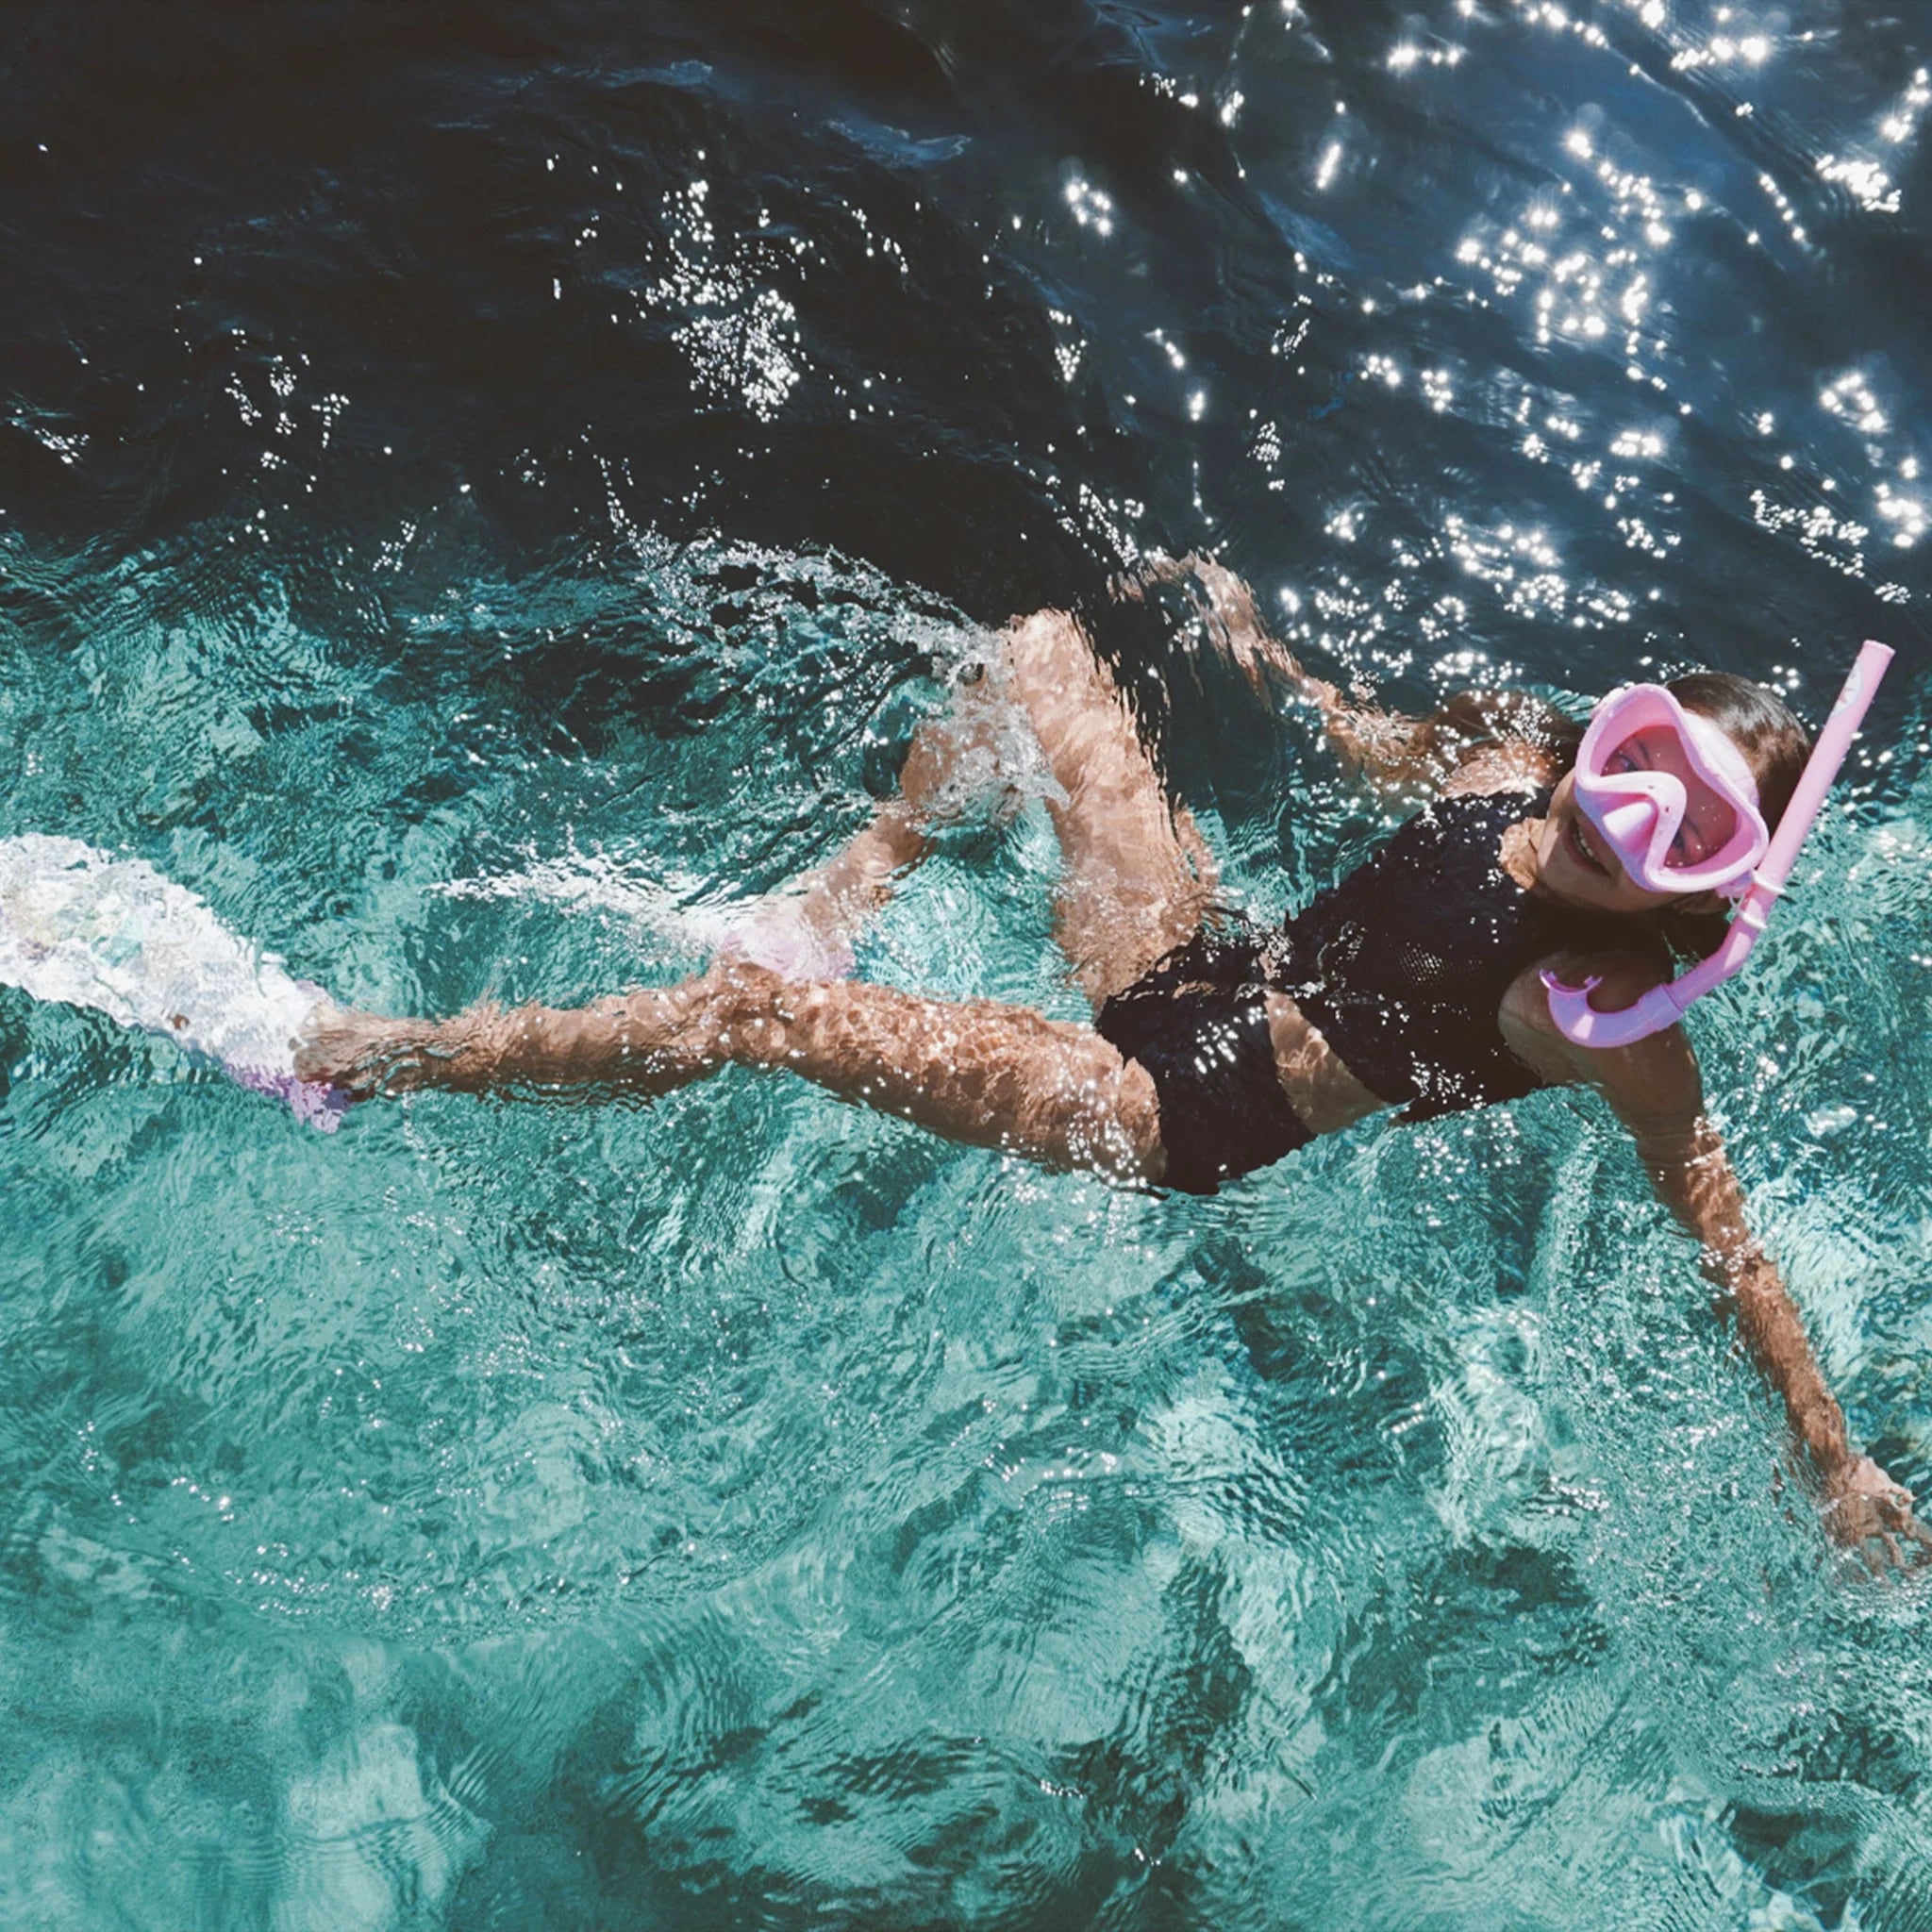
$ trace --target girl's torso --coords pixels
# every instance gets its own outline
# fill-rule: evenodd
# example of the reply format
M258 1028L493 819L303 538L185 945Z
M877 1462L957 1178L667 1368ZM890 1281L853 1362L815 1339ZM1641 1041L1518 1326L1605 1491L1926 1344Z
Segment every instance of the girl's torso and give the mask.
M1504 1000L1523 974L1557 954L1627 950L1634 937L1630 919L1587 912L1527 889L1506 870L1503 846L1513 826L1542 817L1551 798L1546 790L1443 797L1406 823L1370 859L1286 922L1267 974L1270 990L1287 998L1366 1092L1382 1105L1404 1105L1410 1119L1423 1119L1515 1098L1545 1083L1507 1046L1498 1022Z
M1506 1045L1499 1022L1504 1001L1522 974L1556 954L1628 949L1632 922L1581 911L1527 890L1505 869L1505 843L1514 827L1543 814L1548 790L1441 798L1404 824L1370 859L1273 933L1239 919L1211 924L1102 1010L1102 1031L1154 1074L1162 1108L1162 1139L1177 1186L1203 1191L1277 1158L1291 1146L1394 1104L1417 1120L1513 1098L1545 1082Z

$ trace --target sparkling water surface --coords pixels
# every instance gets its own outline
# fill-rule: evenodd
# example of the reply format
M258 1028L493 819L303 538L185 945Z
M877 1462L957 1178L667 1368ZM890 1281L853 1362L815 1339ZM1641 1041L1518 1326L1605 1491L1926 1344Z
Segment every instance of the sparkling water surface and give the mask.
M235 8L14 8L0 66L0 835L48 831L147 860L339 996L395 1011L592 995L698 964L707 924L836 850L990 625L1047 602L1083 611L1249 907L1298 906L1382 833L1294 713L1263 710L1175 611L1118 605L1108 584L1149 549L1218 551L1317 668L1415 708L1474 677L1588 698L1632 671L1706 663L1774 680L1816 722L1861 636L1899 647L1865 743L1751 974L1693 1018L1713 1107L1858 1436L1924 1498L1932 1488L1932 1108L1925 431L1930 16L1919 6L1696 4L788 5ZM423 1098L358 1108L333 1138L101 1016L0 994L0 1923L25 1927L1058 1926L1875 1932L1932 1925L1932 1665L1925 1585L1848 1581L1779 1466L1780 1424L1603 1107L1569 1093L1411 1128L1374 1121L1205 1200L1148 1198L947 1146L795 1083L732 1073L644 1108ZM1057 853L1034 781L1013 815L974 799L858 949L866 977L1082 1012L1048 939Z

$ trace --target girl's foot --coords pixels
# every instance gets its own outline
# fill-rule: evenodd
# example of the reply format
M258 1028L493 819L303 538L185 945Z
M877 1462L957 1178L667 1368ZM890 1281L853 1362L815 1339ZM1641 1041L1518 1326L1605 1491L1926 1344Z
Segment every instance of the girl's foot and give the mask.
M709 934L721 957L762 967L791 981L832 981L850 977L856 963L851 933L872 908L848 908L827 895L806 892L773 893L717 920Z
M0 841L0 983L20 988L38 999L95 1010L123 1025L165 1038L189 1056L217 1066L237 1083L284 1103L302 1120L325 1130L334 1128L346 1106L345 1096L296 1074L291 1041L325 996L311 983L291 978L279 959L245 944L199 898L140 859L118 858L64 837L26 834Z
M344 1095L353 1101L428 1084L417 1075L423 1057L440 1030L433 1023L391 1019L340 1007L325 998L311 1012L295 1041L294 1069L297 1079Z

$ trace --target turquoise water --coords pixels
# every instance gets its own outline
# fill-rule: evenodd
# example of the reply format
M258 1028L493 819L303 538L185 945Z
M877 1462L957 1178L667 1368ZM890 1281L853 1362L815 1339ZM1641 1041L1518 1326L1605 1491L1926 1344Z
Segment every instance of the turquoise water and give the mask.
M448 1095L358 1110L334 1140L93 1016L9 997L4 1151L12 1243L4 1299L6 1910L19 1924L941 1923L1907 1924L1932 1874L1914 1796L1926 1704L1919 1588L1855 1588L1829 1574L1808 1513L1775 1504L1771 1407L1703 1313L1692 1262L1595 1107L1568 1095L1407 1131L1374 1125L1203 1202L1146 1199L941 1145L801 1087L735 1074L647 1108L485 1105ZM645 548L394 614L396 652L357 663L258 573L247 602L209 611L198 559L38 573L46 630L13 634L2 679L22 818L46 822L86 771L85 836L139 848L335 988L408 1007L572 992L676 970L622 887L677 878L689 898L797 870L863 816L866 743L934 690L872 575L821 559ZM1924 1056L1879 1050L1926 912L1924 885L1887 849L1924 823L1924 803L1832 828L1827 852L1860 863L1860 889L1813 888L1770 949L1765 997L1717 1002L1699 1031L1753 1194L1863 1430L1924 1456L1924 1164L1890 1153L1923 1120ZM1054 849L1037 802L1003 833L962 826L865 942L866 972L1073 1008L1043 942ZM548 624L637 604L703 728L571 741L475 665L531 648ZM719 659L694 618L728 567L824 589L762 648ZM922 645L968 649L974 630L929 614ZM505 881L506 897L451 896L450 880ZM1279 868L1253 860L1241 882L1260 900Z
M1104 580L1145 546L1219 545L1321 667L1417 705L1479 674L1588 696L1633 664L1699 659L1777 678L1814 717L1860 634L1902 647L1871 737L1749 976L1694 1016L1714 1109L1857 1435L1924 1498L1932 1490L1930 776L1919 512L1924 87L1909 17L1313 7L1242 11L817 9L486 10L438 34L346 8L252 18L186 7L165 48L132 15L39 13L0 74L15 121L0 155L0 833L52 831L147 860L339 996L395 1011L590 995L697 964L677 925L791 879L852 832L985 625L1052 596L1090 611L1245 904L1272 915L1349 865L1384 829L1291 717L1270 718L1180 630L1114 611ZM1412 1128L1371 1122L1207 1200L1147 1198L941 1144L802 1086L735 1072L644 1108L420 1098L358 1108L333 1138L98 1015L0 995L0 1924L28 1927L1122 1926L1442 1932L1890 1932L1932 1924L1932 1690L1925 1583L1848 1579L1779 1470L1779 1421L1603 1108L1571 1093ZM1037 795L1008 820L969 810L859 947L867 977L1081 1012L1047 939L1057 853Z

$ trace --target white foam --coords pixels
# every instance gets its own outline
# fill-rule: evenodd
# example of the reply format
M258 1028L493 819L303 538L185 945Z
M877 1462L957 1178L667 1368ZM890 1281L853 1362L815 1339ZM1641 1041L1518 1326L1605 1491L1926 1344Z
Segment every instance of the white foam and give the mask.
M851 945L817 932L804 915L802 896L789 890L741 901L698 901L673 886L632 878L608 858L573 852L511 872L446 882L429 889L443 896L469 899L535 900L613 912L630 921L636 929L668 949L699 958L719 955L746 959L800 981L842 978L854 970Z

